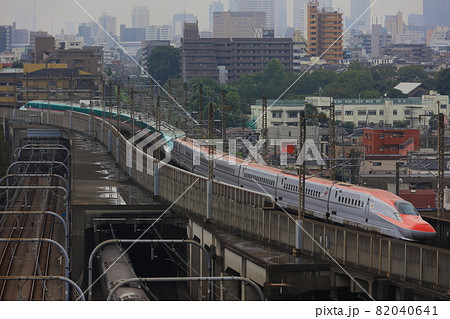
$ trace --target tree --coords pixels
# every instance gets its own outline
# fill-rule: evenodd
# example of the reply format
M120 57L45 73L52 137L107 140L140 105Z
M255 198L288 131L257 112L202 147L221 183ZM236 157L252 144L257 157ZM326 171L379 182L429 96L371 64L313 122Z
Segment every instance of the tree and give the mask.
M445 95L450 95L450 69L444 69L439 72L436 77L436 88L440 94Z
M428 74L426 73L422 67L414 65L409 65L411 66L405 66L400 68L398 72L399 77L397 78L402 82L423 82L429 78Z
M15 61L14 63L13 61L12 67L15 68L23 68L23 61Z
M148 59L147 64L149 72L155 80L159 81L163 84L171 77L178 78L181 74L181 66L180 62L181 58L181 51L179 48L175 48L171 46L158 46L153 50Z
M399 90L394 88L391 88L387 90L386 95L385 97L392 98L405 98L409 96L403 93L403 92Z
M318 111L317 107L312 104L308 103L306 103L305 106L305 113L306 119L305 119L307 127L308 126L318 126L319 122L318 118L316 117L310 117L312 116L316 116L318 115Z

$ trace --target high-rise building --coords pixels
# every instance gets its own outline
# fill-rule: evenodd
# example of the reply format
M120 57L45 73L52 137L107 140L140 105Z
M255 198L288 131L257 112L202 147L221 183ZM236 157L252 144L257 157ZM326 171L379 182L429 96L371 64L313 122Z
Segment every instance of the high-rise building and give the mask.
M400 41L401 36L404 32L404 27L403 16L402 12L399 11L396 16L392 15L386 16L385 21L385 26L387 30L388 34L392 35L392 41L395 43L401 42Z
M0 52L11 52L12 29L12 26L3 25L5 26L0 26Z
M339 64L343 58L343 41L342 37L343 31L343 14L332 10L332 8L326 7L319 10L319 1L310 1L308 4L308 52L310 56L319 57L327 61L328 64Z
M450 11L450 0L424 0L423 5L424 25L428 27L434 27L438 26L445 27L450 27L450 19L448 19L448 14Z
M213 23L214 13L217 12L223 12L224 10L224 4L219 1L220 2L214 2L210 3L209 8L209 30L213 30Z
M146 39L146 28L126 28L126 26L122 24L121 26L120 24L120 41L123 42L138 42L145 41Z
M415 14L409 14L408 17L408 25L411 26L423 26L424 24L424 19L423 15Z
M307 37L307 0L294 0L293 15L294 13L294 25L295 29L298 29L304 37Z
M287 24L287 0L276 0L275 3L275 14L276 12L275 19L275 24L277 27L282 26L286 26Z
M81 23L78 28L78 34L76 34L80 37L83 37L85 45L87 45L89 46L93 44L92 33L92 26L86 23Z
M213 33L213 37L218 38L249 38L256 37L255 30L262 30L266 23L266 17L264 12L237 12L230 11L226 12L214 12Z
M149 11L148 7L144 6L137 6L132 9L132 28L145 28L150 25L149 24Z
M30 39L29 34L30 34L29 30L25 29L17 29L15 23L13 23L13 25L11 37L11 44L14 45L24 45L29 44Z
M109 41L111 35L112 36L117 35L116 30L116 18L108 15L107 14L103 12L100 17L99 20L99 24L106 32L106 33L100 28L99 32L98 33L99 39L99 43L104 43Z
M355 22L352 28L363 31L369 31L371 26L370 19L371 18L370 11L371 0L351 0L351 18L353 22Z
M266 12L266 27L273 28L275 27L275 0L239 0L238 5L239 11Z
M178 13L173 16L173 32L174 36L179 36L183 35L184 23L193 23L197 22L197 18L195 15L183 13Z
M373 26L372 24L371 43L371 58L379 58L383 49L390 43L390 39L387 32L386 28L383 28L381 24L374 24Z
M164 25L160 26L156 25L151 25L153 26L148 26L146 29L146 40L149 41L156 41L161 40L168 41L172 41L173 36L172 31L172 26L168 25Z
M239 9L239 8L238 4L239 0L229 0L229 11L238 11Z

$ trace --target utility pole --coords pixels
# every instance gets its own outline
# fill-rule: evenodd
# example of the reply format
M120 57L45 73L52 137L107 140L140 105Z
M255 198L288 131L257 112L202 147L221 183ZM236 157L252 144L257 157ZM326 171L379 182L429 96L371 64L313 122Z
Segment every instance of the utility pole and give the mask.
M438 206L437 217L440 219L444 218L444 202L445 178L444 180L445 174L445 120L444 122L445 117L443 113L438 113L438 115L419 115L419 123L422 118L430 117L438 120L438 125L438 184L437 182L438 190L437 198L438 200ZM438 101L438 111L440 104Z
M28 72L25 73L26 79L26 101L28 104L29 100L29 79Z
M226 109L232 108L230 107L232 106L227 106L226 103L226 91L224 90L222 90L222 105L216 106L219 107L222 109L221 117L222 127L222 140L224 153L225 152L229 151L228 150L226 130L227 126L226 121Z
M214 177L214 151L212 141L214 138L214 107L212 102L209 106L208 131L208 171L207 194L207 214L206 221L208 222L212 217L212 192Z
M134 136L135 134L135 107L134 94L134 90L135 89L131 88L130 93L131 115L132 121L131 126L132 124L132 135L130 136Z
M203 90L202 83L199 83L199 108L198 119L200 127L201 138L204 138L203 125Z
M187 106L188 90L187 84L185 81L183 84L183 106L185 110L187 110ZM187 127L187 117L185 117L184 120L184 126Z
M121 131L121 91L120 84L118 84L117 87L117 91L116 100L117 104L118 122L118 129L120 133Z
M302 110L299 115L299 138L297 147L298 175L298 215L297 220L296 235L295 248L293 252L297 256L300 254L303 247L303 232L305 213L305 186L306 182L305 175L305 165L304 161L305 157L305 152L304 147L306 135L306 123L305 114Z
M438 119L438 126L439 146L438 150L439 154L438 159L438 170L439 168L438 177L438 218L440 219L444 218L444 192L445 186L444 181L445 165L444 167L445 157L445 129L444 114L439 112Z
M263 159L267 161L268 151L268 145L267 141L268 137L268 126L267 128L268 122L268 116L267 111L268 113L267 106L267 98L263 96L262 105L262 122L261 139L265 140L264 144L263 145Z
M330 115L329 127L330 151L330 158L331 176L331 180L335 180L336 166L336 137L335 116L335 103L331 101L330 106L330 111L329 109Z
M306 117L303 110L300 112L299 127L299 140L297 153L298 157L298 171L299 181L298 188L299 192L298 203L298 219L303 220L305 216L305 186L306 182L305 175L306 170L305 169L305 153L304 146L306 138Z
M113 86L111 80L109 83L109 122L110 126L112 122L112 117L113 99Z
M213 156L214 151L212 143L212 141L214 138L214 108L213 103L210 103L209 108L208 129L208 151L209 159L208 157L209 163L209 168L208 173L209 179L211 182L214 178L214 167Z

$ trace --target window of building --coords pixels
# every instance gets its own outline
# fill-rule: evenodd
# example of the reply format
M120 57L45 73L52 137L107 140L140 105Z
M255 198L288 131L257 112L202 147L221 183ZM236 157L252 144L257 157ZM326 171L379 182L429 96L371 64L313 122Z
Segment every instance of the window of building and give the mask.
M373 162L373 166L376 167L381 167L382 165L382 163L380 162Z
M358 110L358 115L361 116L365 116L367 114L366 110Z
M407 115L411 115L411 110L408 109L404 111L404 114Z
M348 116L353 116L353 111L345 111L345 115Z
M281 118L282 117L282 113L280 112L272 112L272 117L275 118Z
M341 110L336 110L335 113L336 116L341 116L342 113Z
M379 113L380 116L383 116L384 114L384 110L380 110Z
M377 111L376 113L376 110L369 110L368 113L368 115L376 115Z
M297 118L298 117L298 113L296 112L288 112L288 118Z
M397 113L397 110L393 110L393 115L397 115L398 111Z

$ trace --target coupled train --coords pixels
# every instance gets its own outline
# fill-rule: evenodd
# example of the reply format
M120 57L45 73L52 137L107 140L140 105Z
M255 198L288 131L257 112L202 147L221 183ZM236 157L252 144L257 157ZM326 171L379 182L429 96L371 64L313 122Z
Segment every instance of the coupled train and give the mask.
M305 204L308 213L317 218L344 225L348 225L392 237L406 240L419 241L425 241L434 238L437 233L430 224L423 220L412 204L387 191L363 187L316 177L306 177ZM214 162L214 168L215 180L260 193L268 194L282 207L289 210L296 210L298 203L298 176L287 173L279 169L264 165L248 162L223 154L223 156L217 156ZM193 140L184 137L170 136L171 158L176 164L189 171L202 175L207 176L208 172L208 149L194 145ZM30 102L20 109L41 111L49 108L48 103L36 103ZM58 111L65 111L70 110L70 105L58 104ZM199 165L194 165L194 152L199 152L200 156ZM141 120L139 128L153 127ZM129 121L126 115L121 115L120 121ZM100 117L105 114L97 110L95 115ZM50 111L55 110L50 103Z

